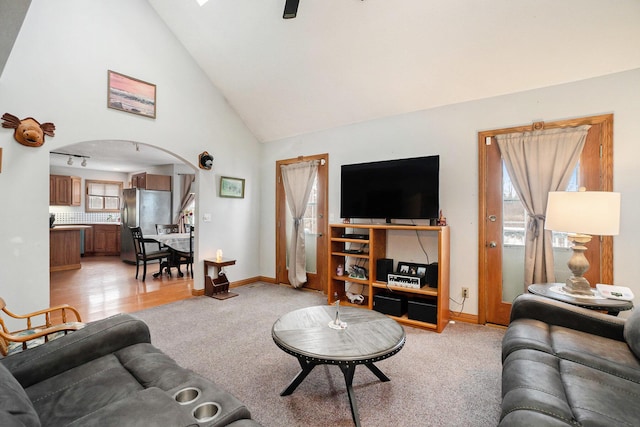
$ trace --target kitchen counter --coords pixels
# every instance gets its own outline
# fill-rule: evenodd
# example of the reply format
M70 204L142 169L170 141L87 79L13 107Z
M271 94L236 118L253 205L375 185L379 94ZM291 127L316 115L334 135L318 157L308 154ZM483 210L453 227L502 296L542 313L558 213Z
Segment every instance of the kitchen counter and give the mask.
M77 269L81 269L81 230L89 229L92 226L80 225L61 225L50 228L50 272Z
M49 229L51 230L49 231L59 231L80 230L92 228L91 227L90 225L54 225L54 227Z

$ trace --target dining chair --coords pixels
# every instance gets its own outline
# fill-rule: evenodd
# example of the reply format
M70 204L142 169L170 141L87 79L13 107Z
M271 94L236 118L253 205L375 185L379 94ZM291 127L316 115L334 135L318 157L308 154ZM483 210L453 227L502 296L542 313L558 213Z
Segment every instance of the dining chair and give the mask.
M73 307L66 304L48 308L22 315L14 313L7 309L4 299L0 297L0 354L3 356L16 353L39 345L67 334L68 332L78 330L85 326L78 311ZM22 321L26 320L26 328L19 330L10 332L7 328L1 315L5 313L8 317ZM34 325L34 321L40 323L42 320L44 316L44 325ZM67 319L67 314L72 314L73 318Z
M171 254L167 251L161 249L160 243L152 239L144 238L142 231L140 227L130 227L136 253L136 279L138 278L140 262L143 262L143 268L142 281L145 281L148 261L158 261L160 266L158 273L153 274L154 279L162 273L163 268L167 267L168 274L171 275L170 269L168 267L168 258ZM158 250L151 251L147 251L146 246L147 242L158 245Z
M179 233L179 225L177 224L156 224L156 232L158 235L174 233Z
M178 260L179 265L187 265L186 271L190 273L193 278L193 263L194 257L193 253L194 239L194 225L185 225L188 227L188 231L190 235L189 244L189 252L176 252L179 262Z

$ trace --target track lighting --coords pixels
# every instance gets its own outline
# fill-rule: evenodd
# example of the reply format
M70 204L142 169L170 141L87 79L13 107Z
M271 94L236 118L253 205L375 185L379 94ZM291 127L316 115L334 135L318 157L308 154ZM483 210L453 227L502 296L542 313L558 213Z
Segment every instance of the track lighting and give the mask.
M72 166L74 163L74 158L80 158L82 159L81 164L82 168L87 166L87 161L90 157L89 156L74 154L73 154L51 151L50 154L62 155L63 156L68 156L67 165Z

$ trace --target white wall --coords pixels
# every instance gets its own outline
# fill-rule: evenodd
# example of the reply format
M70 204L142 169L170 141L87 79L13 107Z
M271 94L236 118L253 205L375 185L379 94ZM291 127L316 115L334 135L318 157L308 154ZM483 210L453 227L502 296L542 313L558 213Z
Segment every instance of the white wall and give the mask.
M14 141L12 129L0 129L0 147L4 148L0 188L4 206L0 223L0 293L15 312L26 312L49 305L49 232L46 218L48 214L49 152L74 143L97 140L126 140L149 144L170 152L193 166L197 164L198 154L206 150L215 156L213 171L197 170L198 214L211 212L212 222L198 222L196 242L196 258L212 257L218 248L239 261L228 273L234 281L259 275L257 237L258 231L259 188L258 159L260 148L256 140L145 0L34 0L31 6L0 80L0 110L22 118L31 116L42 122L53 122L56 126L56 137L47 137L45 145L39 148L25 147ZM107 70L117 71L157 85L157 116L155 120L107 108ZM247 178L245 200L217 198L217 184L220 174ZM203 288L202 262L196 266L196 288Z
M340 164L436 154L440 155L441 206L451 228L451 296L459 296L463 287L470 287L471 297L464 306L464 313L478 314L478 161L477 132L526 124L536 121L550 121L610 113L614 113L614 190L622 192L621 235L614 239L614 276L617 284L627 286L640 296L640 284L635 279L640 272L636 242L640 226L637 220L640 216L640 169L637 165L640 152L640 69L578 82L448 106L365 122L306 135L271 142L264 145L261 163L262 199L261 236L261 274L274 277L275 253L275 166L275 160L329 152L329 203L330 221L339 221L339 198ZM451 309L458 311L459 307L451 302Z

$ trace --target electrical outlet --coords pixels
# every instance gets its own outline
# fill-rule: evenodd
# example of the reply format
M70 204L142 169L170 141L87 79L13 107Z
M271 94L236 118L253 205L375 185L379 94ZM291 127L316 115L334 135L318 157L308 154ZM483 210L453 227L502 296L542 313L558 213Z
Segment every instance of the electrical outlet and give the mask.
M463 287L462 290L462 297L465 298L469 298L469 288L465 287Z

